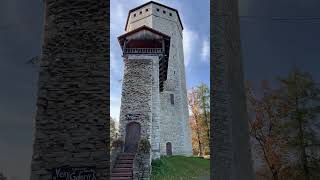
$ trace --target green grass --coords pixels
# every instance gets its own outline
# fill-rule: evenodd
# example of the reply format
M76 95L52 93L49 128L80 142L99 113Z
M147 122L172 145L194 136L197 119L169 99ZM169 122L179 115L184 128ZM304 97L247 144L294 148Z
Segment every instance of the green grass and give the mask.
M173 156L166 156L162 157L158 160L154 160L152 163L152 171L151 180L187 180L198 179L201 177L210 176L210 160L196 157Z

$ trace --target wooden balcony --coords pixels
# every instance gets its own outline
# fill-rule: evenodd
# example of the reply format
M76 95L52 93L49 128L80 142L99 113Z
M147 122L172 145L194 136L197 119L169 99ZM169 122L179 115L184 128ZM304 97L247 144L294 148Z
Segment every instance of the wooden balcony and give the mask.
M123 53L126 54L161 54L163 53L163 49L161 48L125 48Z

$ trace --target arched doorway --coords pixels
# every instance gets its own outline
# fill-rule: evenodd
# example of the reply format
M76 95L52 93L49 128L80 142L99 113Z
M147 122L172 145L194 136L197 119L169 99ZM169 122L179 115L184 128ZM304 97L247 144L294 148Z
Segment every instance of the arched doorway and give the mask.
M166 145L166 154L170 156L172 155L172 147L171 142L167 142Z
M127 123L126 129L125 146L124 151L130 153L135 153L137 151L138 145L140 138L140 130L141 128L139 123L133 122L128 124Z

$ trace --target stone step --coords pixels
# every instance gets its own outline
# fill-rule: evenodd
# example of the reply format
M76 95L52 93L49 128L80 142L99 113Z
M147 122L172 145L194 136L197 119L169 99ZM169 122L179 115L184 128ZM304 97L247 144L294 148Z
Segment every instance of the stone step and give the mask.
M116 161L116 164L133 164L133 160L121 159L120 159Z
M132 177L111 177L110 180L132 180Z
M111 177L132 177L132 172L122 172L116 173L112 172L111 175Z
M132 172L132 168L114 168L113 167L112 172Z
M129 156L120 156L116 159L119 160L133 160L134 159L134 155L133 157Z
M111 173L111 177L110 180L132 180L133 164L135 154L129 153L122 153L120 154L119 154Z
M116 163L114 167L117 168L132 168L133 166L133 164L118 164Z
M121 156L127 156L134 157L136 155L134 154L126 153L122 153L118 155Z
M121 155L135 155L135 153L122 152L122 153L119 154Z

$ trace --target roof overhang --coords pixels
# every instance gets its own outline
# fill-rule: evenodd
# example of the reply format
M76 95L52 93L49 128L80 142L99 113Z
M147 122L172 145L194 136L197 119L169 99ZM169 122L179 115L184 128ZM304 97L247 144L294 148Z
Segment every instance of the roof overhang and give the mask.
M167 81L167 76L168 64L170 49L170 36L169 36L151 28L147 26L141 26L141 27L126 33L118 37L118 41L120 45L124 55L130 54L132 53L125 50L128 50L133 49L137 48L137 49L141 48L141 43L141 42L145 41L144 45L146 46L142 48L149 49L154 49L159 47L158 44L161 44L161 49L160 53L156 53L152 55L158 55L160 59L159 62L159 83L160 91L164 90L163 89L163 84L166 79ZM130 47L126 46L132 42L132 47ZM138 47L133 47L136 46Z
M142 38L155 40L156 39L162 39L166 42L165 43L170 45L170 36L167 35L149 27L144 25L136 29L126 33L118 37L118 41L122 49L123 49L123 47L125 40L129 38L135 34L139 32L143 32L144 30L145 34L144 32L145 37L140 37ZM149 35L149 38L147 32L149 32L153 34L155 36L150 37Z

